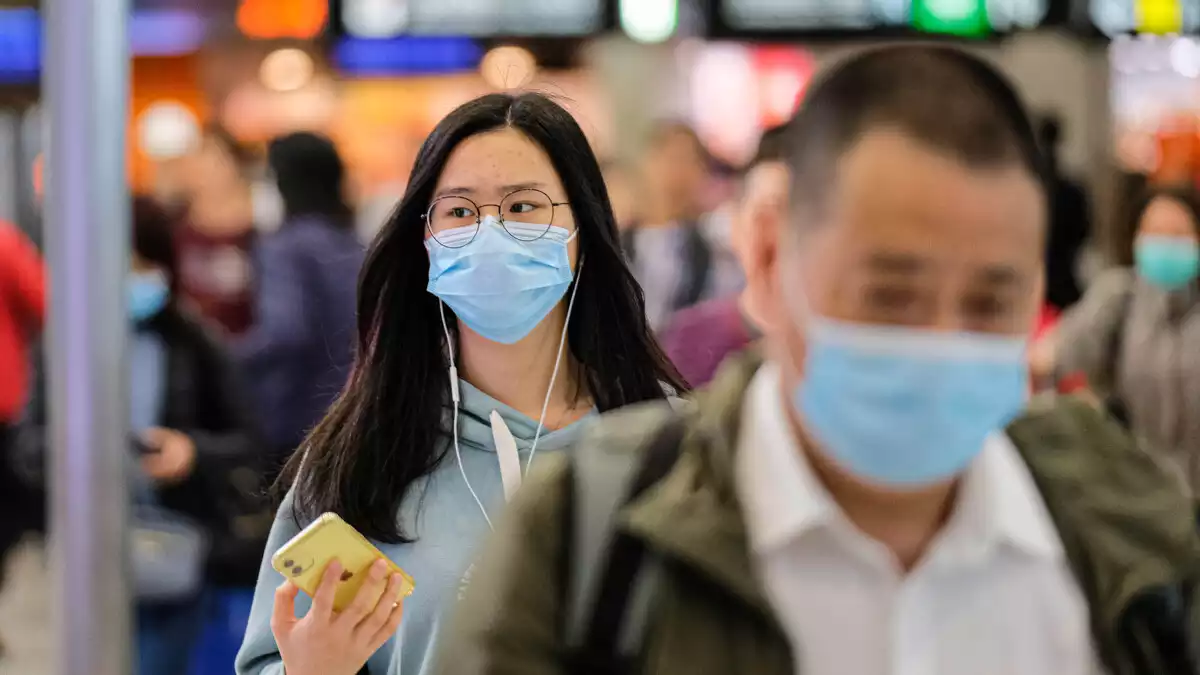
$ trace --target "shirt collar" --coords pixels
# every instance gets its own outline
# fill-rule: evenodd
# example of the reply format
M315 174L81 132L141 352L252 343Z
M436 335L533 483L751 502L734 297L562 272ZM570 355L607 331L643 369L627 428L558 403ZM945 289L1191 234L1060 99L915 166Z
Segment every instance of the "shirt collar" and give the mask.
M847 523L836 502L817 478L791 428L780 381L781 371L769 362L758 371L747 390L737 457L737 481L746 516L750 543L756 552L770 552L814 529ZM1030 556L1054 558L1063 556L1063 548L1051 518L1029 470L1008 436L999 431L989 436L982 451L964 475L955 512L935 543L940 558L944 553L959 558L987 556L999 546L1008 545Z

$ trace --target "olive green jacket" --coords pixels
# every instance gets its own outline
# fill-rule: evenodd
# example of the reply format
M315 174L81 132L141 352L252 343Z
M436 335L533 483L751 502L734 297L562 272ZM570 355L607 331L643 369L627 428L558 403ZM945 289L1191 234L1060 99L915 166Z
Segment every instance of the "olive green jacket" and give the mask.
M756 577L734 483L734 461L743 395L759 363L751 356L729 364L686 414L687 430L679 458L666 477L616 514L617 526L639 538L664 559L644 636L639 672L649 675L793 675L795 671L789 645ZM1200 554L1191 502L1174 478L1141 450L1114 424L1083 402L1060 399L1033 406L1007 430L1029 466L1055 521L1074 572L1090 604L1097 649L1112 675L1142 675L1128 646L1128 608L1167 589L1179 589L1168 602L1188 601ZM438 673L445 675L565 675L576 671L565 665L570 565L562 564L568 529L563 527L573 468L582 466L580 453L629 453L643 447L674 413L667 406L641 406L614 413L583 439L572 460L566 453L548 459L529 478L476 566L472 582L448 632L442 636ZM1176 619L1192 635L1200 634L1197 602ZM1134 639L1150 643L1149 629L1134 621ZM1154 675L1170 672L1166 666L1151 666ZM589 480L575 472L575 481Z

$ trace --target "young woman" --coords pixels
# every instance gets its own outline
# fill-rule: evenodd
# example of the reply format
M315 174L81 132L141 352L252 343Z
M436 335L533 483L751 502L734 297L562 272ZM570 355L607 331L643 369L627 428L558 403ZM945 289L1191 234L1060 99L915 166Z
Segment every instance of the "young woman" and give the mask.
M372 675L420 675L429 669L441 612L470 580L470 557L536 454L562 448L576 436L585 417L621 406L662 397L685 386L649 332L640 291L624 262L599 166L581 129L565 110L540 94L492 94L465 104L439 123L421 149L405 197L368 254L359 287L357 361L344 392L287 467L281 481L289 486L268 545L245 640L237 661L237 674L355 675L365 668ZM336 511L416 579L417 590L402 610L394 603L399 586L377 566L354 607L333 613L330 598L342 570L332 564L314 602L301 595L269 566L272 553L320 514Z

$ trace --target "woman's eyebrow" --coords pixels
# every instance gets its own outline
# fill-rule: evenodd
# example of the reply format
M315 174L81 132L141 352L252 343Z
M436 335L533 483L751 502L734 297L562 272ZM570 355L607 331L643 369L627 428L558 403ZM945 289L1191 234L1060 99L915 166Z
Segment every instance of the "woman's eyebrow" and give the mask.
M506 193L529 189L545 189L545 184L538 181L528 181L524 182L511 184L501 186L501 191Z
M446 196L473 194L475 190L469 187L447 187L437 192L434 196L435 199Z

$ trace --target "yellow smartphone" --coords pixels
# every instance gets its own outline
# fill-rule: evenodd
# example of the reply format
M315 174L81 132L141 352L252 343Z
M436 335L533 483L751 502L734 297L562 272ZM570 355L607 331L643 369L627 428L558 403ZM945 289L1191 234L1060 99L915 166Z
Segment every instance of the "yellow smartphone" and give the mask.
M334 513L325 513L283 546L272 557L272 567L313 598L321 583L325 569L335 559L340 562L344 570L334 598L334 610L341 611L351 604L366 578L370 566L379 558L387 562L390 574L400 574L402 579L402 598L411 595L415 588L414 580L403 570L389 559L355 529Z

